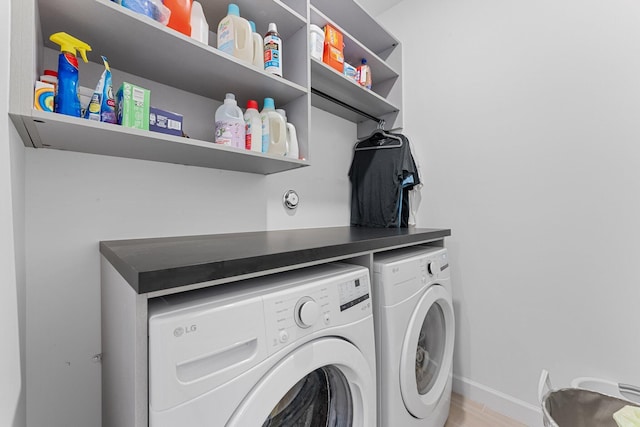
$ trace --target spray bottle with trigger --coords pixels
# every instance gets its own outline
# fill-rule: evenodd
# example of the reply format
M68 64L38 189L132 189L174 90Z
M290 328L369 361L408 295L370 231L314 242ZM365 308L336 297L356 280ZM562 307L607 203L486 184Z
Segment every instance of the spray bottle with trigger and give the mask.
M86 43L64 32L61 32L50 35L50 40L61 47L58 62L58 92L55 101L55 112L72 116L80 117L81 112L80 103L77 92L78 88L78 60L76 56L76 50L80 51L81 56L85 63L88 62L86 55L86 51L91 51L91 47Z

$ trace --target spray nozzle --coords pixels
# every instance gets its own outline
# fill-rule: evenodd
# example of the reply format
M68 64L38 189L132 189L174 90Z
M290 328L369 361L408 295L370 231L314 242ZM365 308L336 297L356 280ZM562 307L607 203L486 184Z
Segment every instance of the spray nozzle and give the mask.
M92 50L90 46L86 43L64 32L59 32L51 35L50 40L56 44L60 45L62 52L67 52L72 53L75 57L76 53L76 50L78 50L84 62L88 62L86 55L86 52Z

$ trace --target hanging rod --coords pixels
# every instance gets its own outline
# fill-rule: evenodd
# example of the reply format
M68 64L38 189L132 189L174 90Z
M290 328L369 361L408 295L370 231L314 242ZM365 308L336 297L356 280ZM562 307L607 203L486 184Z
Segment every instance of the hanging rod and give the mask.
M379 124L383 124L384 120L380 119L365 112L356 108L325 93L317 90L312 87L311 89L311 93L317 95L321 97L337 104L368 119L378 123Z

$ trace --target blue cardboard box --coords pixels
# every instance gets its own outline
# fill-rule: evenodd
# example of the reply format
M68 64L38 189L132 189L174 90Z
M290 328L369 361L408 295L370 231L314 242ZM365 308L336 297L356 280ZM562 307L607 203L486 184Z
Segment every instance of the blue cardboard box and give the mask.
M151 131L173 135L178 136L182 136L183 116L180 114L164 110L151 106L149 114L149 130Z

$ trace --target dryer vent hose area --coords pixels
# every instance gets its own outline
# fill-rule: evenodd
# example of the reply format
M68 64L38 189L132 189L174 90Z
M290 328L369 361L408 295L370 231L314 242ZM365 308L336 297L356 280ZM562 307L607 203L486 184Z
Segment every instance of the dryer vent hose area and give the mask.
M336 368L328 366L316 370L312 372L293 386L278 403L261 427L352 427L352 400L348 383L343 374Z

